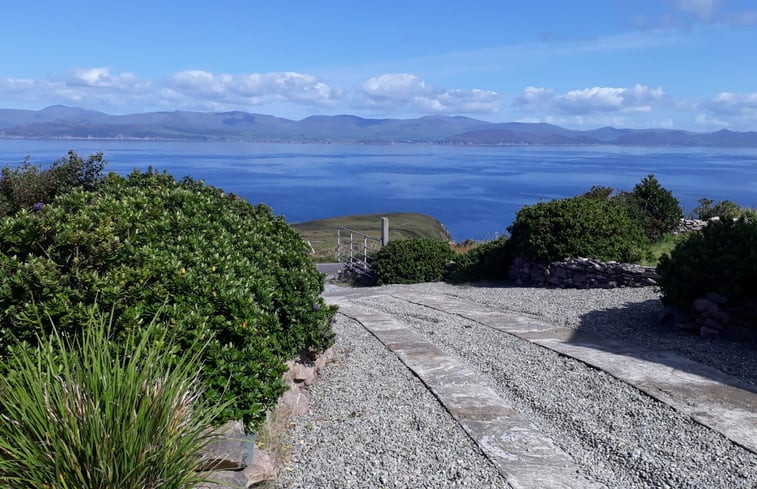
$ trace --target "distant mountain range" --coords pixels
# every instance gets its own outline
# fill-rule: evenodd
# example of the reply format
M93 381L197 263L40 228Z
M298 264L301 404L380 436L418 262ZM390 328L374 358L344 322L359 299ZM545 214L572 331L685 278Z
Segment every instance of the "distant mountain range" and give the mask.
M459 116L429 116L412 119L367 119L351 115L313 116L297 121L272 116L238 111L215 113L180 111L113 115L79 108L56 105L38 111L10 109L0 109L0 138L87 139L233 140L263 142L324 142L380 144L409 143L468 145L584 145L757 147L757 132L736 132L727 130L705 133L665 129L619 129L608 127L586 131L576 131L545 123L492 123Z

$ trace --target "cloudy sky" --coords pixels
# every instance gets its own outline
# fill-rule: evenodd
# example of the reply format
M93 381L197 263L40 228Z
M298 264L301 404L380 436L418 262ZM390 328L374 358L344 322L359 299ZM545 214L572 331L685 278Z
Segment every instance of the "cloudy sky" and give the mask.
M757 130L757 3L753 0L668 0L392 1L261 0L169 1L4 0L0 25L0 108L38 109L57 103L118 114L156 110L247 111L298 119L315 114L354 114L366 117L411 117L436 114L463 115L490 121L549 122L581 130L610 125L618 127L664 127L697 130Z

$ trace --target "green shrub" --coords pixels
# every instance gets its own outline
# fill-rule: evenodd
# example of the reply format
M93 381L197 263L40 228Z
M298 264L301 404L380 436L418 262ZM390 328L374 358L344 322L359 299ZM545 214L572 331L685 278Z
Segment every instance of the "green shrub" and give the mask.
M638 184L629 195L631 203L640 210L639 216L645 232L650 241L657 241L666 233L672 231L677 228L683 215L679 201L674 197L670 191L662 187L655 177L651 173Z
M728 220L711 222L699 232L693 233L685 240L679 243L668 256L664 254L657 269L661 277L659 281L663 303L688 308L695 299L705 296L709 292L716 292L724 295L736 302L754 300L754 281L757 274L757 222L742 219L735 221Z
M524 206L518 213L514 222L509 229L511 236L508 242L511 256L522 256L530 260L546 262L578 257L627 262L636 262L645 254L648 242L638 222L631 218L627 207L612 199L608 200L580 197L575 197L538 203L532 206Z
M198 451L215 437L208 430L221 407L209 404L202 398L202 387L197 378L201 365L197 347L191 351L177 352L174 344L154 324L126 336L124 349L118 349L110 338L107 320L94 311L87 323L82 325L82 336L73 342L54 331L33 348L13 348L8 359L8 374L0 377L0 414L4 417L0 427L0 486L33 489L47 487L92 489L187 488L197 486Z
M15 337L34 344L40 326L37 318L47 314L64 334L80 334L90 304L99 303L114 310L114 329L118 336L151 317L177 333L178 341L188 345L211 339L204 353L203 381L210 400L231 399L220 421L243 418L250 427L261 421L284 389L281 379L285 360L308 348L321 350L331 343L330 321L335 311L320 299L324 280L306 254L307 247L298 234L264 205L252 206L239 198L187 178L178 183L170 175L138 171L126 178L111 174L96 191L75 190L59 197L40 212L20 211L17 215L0 220L0 339L0 353Z
M699 206L693 209L693 214L699 219L704 220L708 220L714 217L718 217L721 219L733 220L749 214L750 209L743 209L732 201L726 200L716 203L712 200L705 198L699 199Z
M447 267L455 255L448 242L427 238L393 240L377 253L372 265L372 270L379 285L386 284L405 284L440 281L444 279Z
M89 156L86 160L80 157L73 151L69 151L67 156L52 163L51 168L43 170L31 163L28 159L18 168L12 169L6 165L0 172L0 216L15 214L19 209L32 209L36 205L50 203L57 195L61 195L77 187L81 187L87 190L93 190L101 179L105 163L102 152Z
M507 243L507 239L503 237L480 245L463 254L458 254L448 276L448 282L457 283L486 280L506 280L511 259Z

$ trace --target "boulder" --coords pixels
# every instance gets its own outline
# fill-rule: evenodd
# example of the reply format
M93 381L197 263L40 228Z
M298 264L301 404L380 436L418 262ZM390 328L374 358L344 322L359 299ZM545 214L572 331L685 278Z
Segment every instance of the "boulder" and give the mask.
M229 421L218 429L219 437L207 446L201 454L202 460L199 470L203 471L212 470L240 470L246 467L249 463L252 457L252 452L254 444L254 436L250 436L246 435L242 421Z

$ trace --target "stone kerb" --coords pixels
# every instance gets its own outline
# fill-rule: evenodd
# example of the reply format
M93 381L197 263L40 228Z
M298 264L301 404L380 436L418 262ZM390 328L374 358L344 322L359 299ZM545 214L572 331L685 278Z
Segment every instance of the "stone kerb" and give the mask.
M657 285L658 275L653 267L613 262L606 262L584 258L567 259L544 264L530 262L521 257L517 257L512 262L509 273L509 278L516 283L524 285L536 285L560 288L596 288L641 287Z
M247 489L261 482L273 480L276 474L275 460L265 451L255 445L255 437L245 433L243 421L231 421L217 429L218 439L204 449L201 455L203 461L198 469L208 475L208 483L199 485L199 489ZM293 360L286 362L288 369L283 376L284 382L288 385L288 389L279 399L275 409L276 415L286 419L305 413L309 408L309 397L306 390L317 379L317 375L326 365L334 360L334 351L332 346L315 358L311 358L310 352L304 352Z

